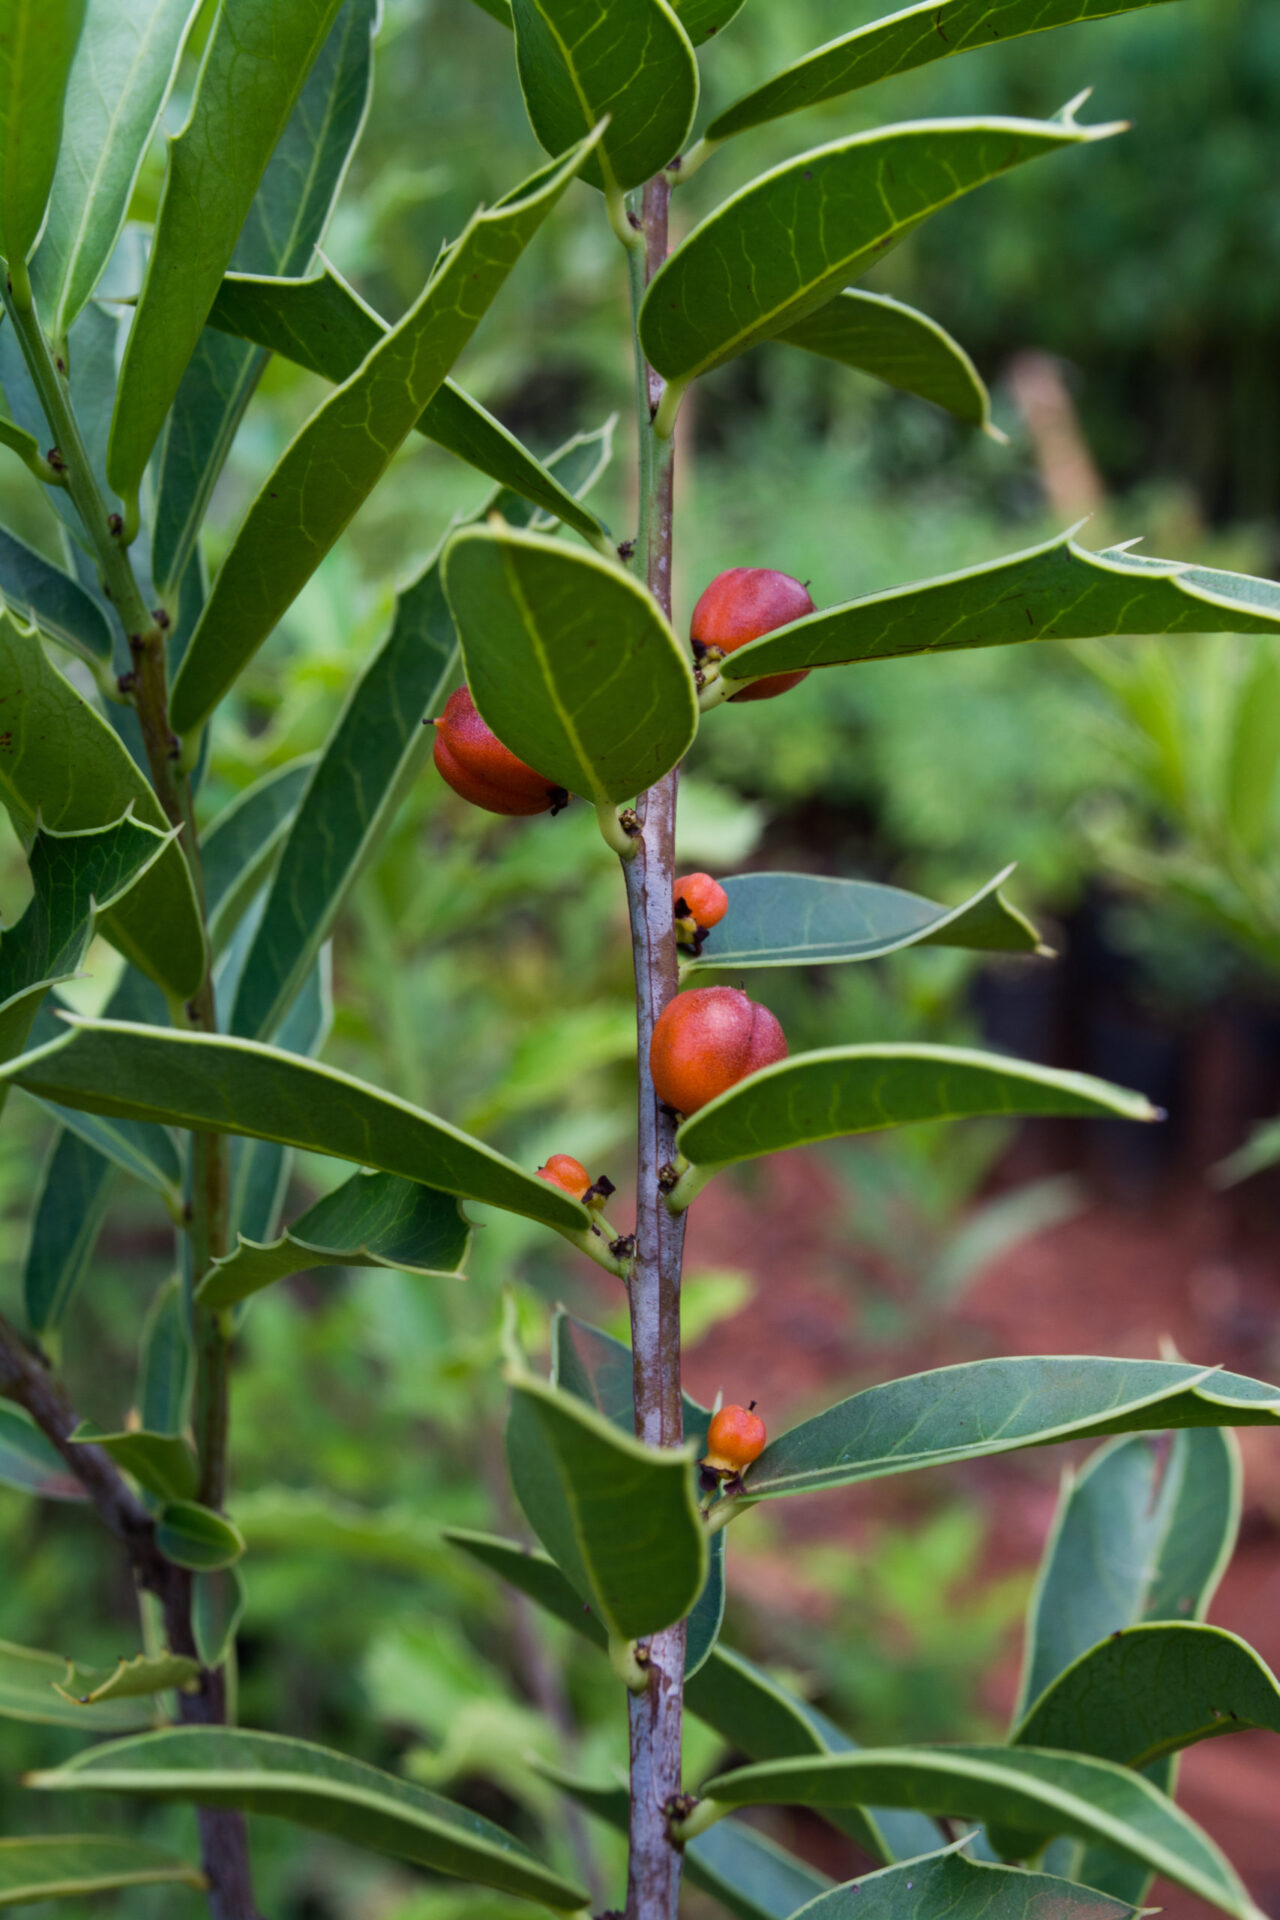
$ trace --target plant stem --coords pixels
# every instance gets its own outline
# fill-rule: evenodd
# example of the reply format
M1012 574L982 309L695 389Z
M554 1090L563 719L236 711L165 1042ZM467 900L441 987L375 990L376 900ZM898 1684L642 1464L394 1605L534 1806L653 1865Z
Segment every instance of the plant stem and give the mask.
M61 460L68 490L96 554L102 583L122 624L133 663L133 697L147 754L151 782L166 817L178 829L200 911L204 915L203 879L190 782L179 766L180 745L168 723L166 614L146 608L129 556L120 515L112 512L100 491L72 404L65 365L55 359L34 306L28 284L6 287L8 308ZM193 1311L196 1363L196 1443L200 1466L199 1499L212 1506L222 1506L225 1492L228 1413L229 1329L217 1315ZM228 1249L229 1142L223 1135L191 1134L191 1186L187 1223L193 1276L198 1280L213 1259ZM212 1920L256 1920L244 1817L229 1810L202 1808L198 1812ZM194 1655L190 1576L173 1567L161 1590L170 1648ZM198 1692L179 1696L182 1720L217 1725L226 1722L225 1675L205 1670ZM184 1011L191 1025L212 1033L218 1028L210 958L201 985Z
M637 801L640 829L636 854L624 867L631 925L636 987L639 1079L636 1253L630 1289L636 1435L652 1445L674 1446L682 1439L680 1356L680 1285L684 1222L665 1207L658 1174L674 1155L675 1117L658 1101L647 1067L654 1022L677 991L677 958L673 925L674 835L678 773L674 770ZM654 1635L647 1644L648 1687L629 1696L631 1784L627 1920L675 1920L682 1860L668 1832L666 1805L680 1792L685 1622ZM664 613L670 618L674 447L655 438L651 421L661 398L662 382L644 362L636 336L640 501L637 564ZM644 188L641 227L645 250L632 252L633 327L644 288L667 255L669 184L661 175Z

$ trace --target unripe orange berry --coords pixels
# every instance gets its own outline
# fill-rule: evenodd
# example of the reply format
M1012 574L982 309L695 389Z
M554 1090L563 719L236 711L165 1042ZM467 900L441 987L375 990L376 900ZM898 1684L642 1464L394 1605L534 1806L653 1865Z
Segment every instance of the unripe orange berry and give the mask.
M696 649L716 646L725 655L759 637L815 611L815 606L804 584L776 570L739 567L722 572L707 587L696 604L691 622L691 637ZM808 669L767 676L731 696L733 701L746 702L777 697L807 677Z
M495 735L477 711L468 688L463 685L450 696L443 715L434 722L436 733L433 756L438 771L451 788L469 802L494 813L513 816L531 815L557 809L567 802L568 795L515 756Z
M563 1190L575 1199L581 1201L593 1184L589 1173L579 1161L567 1154L553 1154L544 1165L537 1170L540 1177Z
M717 987L687 991L670 1002L655 1024L650 1047L650 1071L659 1099L687 1117L752 1073L787 1056L787 1044L780 1025L772 1013L735 988Z
M725 889L707 873L695 873L674 880L673 895L677 920L689 919L699 928L709 931L723 919L728 909L729 899Z
M709 1424L704 1464L722 1472L738 1474L755 1461L764 1449L768 1435L763 1420L750 1409L735 1405L721 1407Z

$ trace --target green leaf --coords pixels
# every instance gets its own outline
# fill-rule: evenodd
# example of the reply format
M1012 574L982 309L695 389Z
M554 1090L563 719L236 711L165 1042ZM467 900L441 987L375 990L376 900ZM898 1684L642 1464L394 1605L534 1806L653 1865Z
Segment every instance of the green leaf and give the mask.
M808 617L728 655L721 669L725 679L746 680L787 667L828 665L922 653L1044 640L1211 631L1274 632L1280 629L1280 586L1270 582L1171 561L1144 559L1121 547L1093 553L1077 545L1068 532L1040 546L976 568L862 598Z
M0 529L0 598L21 623L38 626L41 632L79 657L95 671L111 670L113 648L110 628L97 602L70 576L5 529Z
M180 1433L186 1424L191 1358L191 1348L184 1314L181 1279L175 1276L161 1286L151 1305L142 1331L137 1401L142 1428L156 1434Z
M528 1852L518 1841L480 1816L381 1770L307 1742L243 1730L210 1727L168 1730L91 1749L57 1769L28 1776L28 1785L56 1791L100 1790L268 1813L394 1857L559 1909L577 1910L588 1897Z
M1226 810L1231 832L1248 853L1258 859L1264 856L1274 824L1277 776L1280 768L1280 664L1274 647L1260 645L1238 689L1232 717L1231 738L1225 760Z
M164 1500L183 1502L194 1496L198 1479L198 1465L191 1443L180 1433L154 1432L139 1428L115 1433L105 1433L90 1421L82 1421L71 1436L73 1442L98 1446L120 1467L129 1473L149 1492Z
M26 1322L32 1333L42 1340L60 1326L86 1270L110 1203L114 1166L73 1132L59 1127L42 1174L22 1273Z
M244 1539L239 1530L227 1517L194 1501L177 1499L166 1502L158 1515L155 1538L159 1550L175 1564L199 1572L214 1572L232 1565L245 1551Z
M1255 1728L1280 1733L1280 1689L1272 1672L1253 1649L1232 1633L1200 1623L1153 1621L1115 1631L1075 1660L1033 1703L1012 1732L1010 1745L1052 1748L1104 1758L1132 1768L1143 1768L1197 1742Z
M470 1232L455 1198L391 1175L358 1173L302 1215L288 1232L267 1246L240 1238L236 1250L216 1261L197 1286L196 1302L210 1309L223 1309L294 1273L324 1266L388 1268L434 1278L456 1277L466 1253Z
M1035 928L1006 900L1000 889L1014 870L1010 865L957 908L947 908L901 889L868 882L847 881L803 874L749 873L722 882L729 901L725 918L708 936L699 957L684 962L684 972L842 963L878 958L911 946L927 944L981 951L1034 953L1042 950Z
M1097 140L1120 130L1119 126L1080 127L1066 112L1060 120L1043 122L1009 118L931 121L876 129L809 151L754 180L707 216L669 258L650 284L640 316L641 341L649 361L664 378L682 384L800 321L858 277L933 213L1016 165L1065 146Z
M1052 1875L970 1860L961 1849L967 1842L963 1841L936 1854L890 1867L832 1889L804 1909L805 1920L935 1920L943 1914L949 1920L1061 1920L1124 1920L1135 1913L1133 1906ZM730 1824L726 1822L707 1833L708 1841Z
M30 839L37 825L64 834L113 825L132 807L138 823L168 833L168 823L150 785L112 729L47 660L37 635L0 613L0 701L6 716L0 738L0 798L25 841ZM205 971L205 941L188 867L176 840L166 847L151 870L103 918L101 930L123 954L173 995L186 999L198 989Z
M785 1920L834 1885L828 1876L790 1854L745 1823L728 1818L684 1848L684 1874L689 1883L709 1894L742 1920ZM628 1831L630 1798L626 1785L603 1786L574 1777L543 1761L537 1762L537 1772L596 1817L625 1835Z
M1111 1117L1147 1122L1162 1117L1143 1096L1089 1076L960 1048L907 1044L839 1047L797 1055L752 1074L685 1120L677 1134L677 1148L694 1166L672 1199L685 1202L720 1166L826 1139L920 1122L980 1115Z
M207 42L188 119L169 147L168 166L147 268L121 367L107 459L108 480L131 514L144 473L269 160L338 11L340 0L222 0Z
M84 18L86 0L6 0L0 43L0 248L9 264L10 277L16 284L42 225L58 158L68 80Z
M133 1700L104 1702L96 1708L83 1706L60 1696L57 1689L67 1673L68 1663L65 1657L0 1641L0 1717L26 1722L75 1727L97 1732L124 1731L151 1724L152 1709Z
M984 1360L910 1376L864 1390L771 1441L749 1472L745 1497L750 1500L814 1490L1071 1439L1185 1427L1271 1425L1280 1419L1280 1390L1242 1376L1173 1362L1052 1356Z
M1062 1834L1103 1841L1117 1851L1152 1868L1238 1920L1258 1920L1258 1912L1231 1866L1204 1832L1143 1778L1109 1762L1043 1750L972 1746L942 1748L888 1748L807 1759L782 1760L737 1770L707 1782L706 1798L724 1809L773 1803L816 1807L860 1805L872 1798L938 1815L981 1819L1018 1833L1033 1852L1047 1835Z
M554 783L601 806L635 797L676 765L691 744L697 729L697 703L690 661L649 593L620 567L535 534L487 526L464 528L452 536L442 561L445 590L460 637L468 681L479 712L505 745Z
M28 1040L36 1012L51 986L78 974L92 941L99 912L108 912L147 874L173 845L174 835L134 819L131 806L123 818L108 826L61 833L38 824L27 851L34 895L19 920L0 937L0 1058L12 1057Z
M26 1413L17 1407L0 1404L0 1484L47 1498L81 1500L85 1498L84 1490L69 1472L61 1457Z
M227 1037L67 1016L68 1035L1 1067L0 1074L42 1097L107 1115L243 1134L330 1155L517 1212L572 1236L590 1231L586 1210L547 1182L445 1122L359 1080L282 1050Z
M696 46L722 30L742 8L745 0L672 0L673 7L691 42Z
M316 1489L267 1486L237 1498L237 1517L253 1555L272 1551L306 1558L329 1557L349 1568L359 1563L432 1577L449 1574L448 1559L436 1528L425 1521L419 1509L402 1506L368 1510Z
M712 145L742 131L938 59L1061 25L1113 16L1160 0L940 0L924 0L827 43L732 104L709 124L706 137Z
M125 7L108 0L91 0L67 88L65 130L49 201L48 216L33 263L32 280L45 329L54 342L64 342L74 320L89 300L118 242L136 181L172 85L183 44L198 7L192 0L133 0Z
M247 1604L247 1592L240 1566L235 1565L215 1571L195 1573L192 1585L192 1628L200 1664L214 1672L224 1664L229 1656Z
M240 1138L232 1142L230 1228L263 1244L278 1235L294 1157L293 1149L280 1143ZM327 944L321 948L299 994L282 1022L276 1044L284 1050L315 1059L324 1047L332 1025L331 952Z
M122 1656L113 1668L97 1671L79 1668L72 1662L65 1662L66 1672L54 1690L64 1699L83 1706L97 1706L103 1702L152 1696L170 1689L186 1687L199 1678L200 1666L197 1660L165 1651L155 1655L139 1654L130 1659Z
M586 158L597 134L472 219L459 240L442 254L421 295L346 381L313 414L278 461L235 534L172 688L171 719L178 732L189 732L203 722L303 587L383 474L521 255ZM317 471L325 474L324 487L314 485Z
M944 329L926 315L888 296L850 289L776 335L777 339L870 375L894 388L925 399L996 438L1004 438L992 427L989 394L969 355Z
M359 874L364 870L403 793L431 748L425 726L457 669L457 635L440 580L440 548L436 549L415 577L400 590L389 632L352 686L309 781L287 841L235 995L230 1021L232 1031L257 1040L272 1035ZM558 482L578 492L588 488L609 456L612 426L609 422L596 434L575 436L551 458L550 467ZM499 507L512 519L530 516L528 504L498 492L477 509L476 519Z
M132 1839L80 1835L0 1840L0 1906L11 1906L156 1884L177 1883L198 1889L206 1885L203 1874L196 1868Z
M315 61L263 175L231 260L236 269L253 275L295 275L306 271L322 238L367 111L372 81L372 38L378 19L378 0L345 0ZM163 597L172 594L188 566L213 489L264 364L263 356L242 343L221 337L208 317L182 378L160 441L151 569Z
M327 262L320 274L306 278L230 274L224 279L207 324L250 341L336 383L348 380L389 327ZM445 380L415 423L418 432L590 538L601 535L603 525L506 428L452 381Z
M317 761L316 754L306 754L268 772L229 803L200 837L210 943L215 953L221 951L276 860L290 830Z
M557 155L609 117L598 151L583 168L583 178L614 196L641 185L678 156L692 125L699 94L699 71L689 38L666 0L511 0L519 75L531 124L540 142L549 153Z
M1160 1438L1122 1437L1093 1454L1076 1477L1068 1470L1029 1610L1025 1658L1015 1724L1053 1681L1106 1635L1153 1619L1202 1620L1232 1552L1241 1509L1239 1450L1229 1430L1189 1428Z
M627 1642L657 1631L687 1615L707 1581L708 1537L698 1506L692 1447L655 1449L627 1435L575 1397L525 1375L514 1380L507 1434L508 1462L518 1497L531 1525L584 1598L590 1602L612 1639Z

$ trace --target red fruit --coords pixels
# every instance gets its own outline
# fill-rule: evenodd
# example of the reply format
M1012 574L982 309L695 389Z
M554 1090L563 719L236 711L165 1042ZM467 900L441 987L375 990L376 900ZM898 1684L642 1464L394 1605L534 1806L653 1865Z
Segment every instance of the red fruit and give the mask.
M544 1165L537 1169L539 1177L560 1188L575 1199L581 1201L592 1185L591 1177L583 1165L573 1157L566 1154L553 1154Z
M750 1074L787 1056L787 1043L775 1015L735 988L715 987L688 991L671 1001L656 1022L650 1046L650 1072L660 1100L688 1117Z
M695 930L710 930L723 919L728 909L729 901L726 890L707 873L696 873L674 880L673 895L677 920L691 921Z
M524 816L555 810L567 800L567 794L520 760L502 744L477 711L468 688L464 684L449 697L443 716L435 721L434 763L443 778L461 797L486 810L503 815Z
M731 1404L723 1407L712 1417L707 1434L707 1451L704 1457L704 1464L722 1472L739 1474L757 1459L765 1447L767 1434L764 1422L752 1410Z
M707 587L696 604L691 623L691 638L697 648L718 647L723 654L732 653L746 643L815 611L815 605L803 584L790 576L774 570L739 567L722 572ZM774 698L795 686L807 676L808 669L767 676L730 696L733 701L743 702Z

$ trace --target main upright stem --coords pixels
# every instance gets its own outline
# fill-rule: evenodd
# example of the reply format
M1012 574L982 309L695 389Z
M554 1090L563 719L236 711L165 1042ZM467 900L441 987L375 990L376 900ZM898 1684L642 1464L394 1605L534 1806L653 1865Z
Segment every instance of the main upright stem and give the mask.
M634 953L639 1074L636 1254L630 1286L635 1418L637 1436L650 1444L672 1446L681 1442L680 1289L684 1217L669 1214L659 1182L660 1170L674 1158L675 1118L657 1098L647 1068L654 1023L677 990L677 961L673 924L674 837L678 772L673 770L637 802L640 828L635 856L624 864ZM627 1920L676 1920L682 1855L669 1836L667 1806L680 1793L685 1622L653 1635L647 1646L648 1686L629 1696L631 1796ZM644 362L636 336L640 489L638 562L651 593L670 618L674 448L656 437L652 425L663 383ZM669 184L660 176L644 188L640 231L644 246L632 249L633 309L667 254Z

